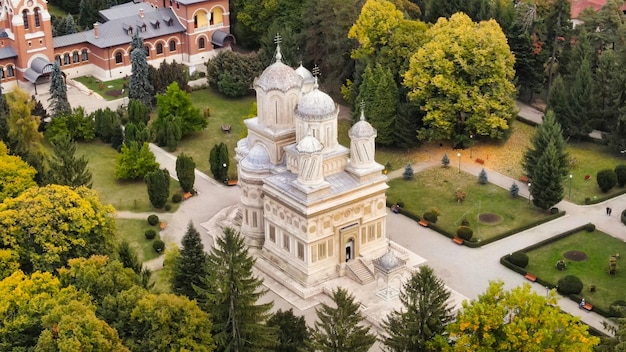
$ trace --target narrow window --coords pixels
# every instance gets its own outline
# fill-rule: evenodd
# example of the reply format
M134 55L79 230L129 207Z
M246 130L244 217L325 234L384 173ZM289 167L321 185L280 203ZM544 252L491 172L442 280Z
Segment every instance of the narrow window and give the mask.
M269 238L272 242L276 243L276 227L275 229L274 225L269 225Z
M319 259L323 259L326 258L326 243L322 243L318 245L318 257Z
M199 47L200 49L204 49L205 47L205 40L204 38L200 38L199 41Z
M77 51L73 53L73 57L72 59L73 63L78 63L79 61L79 54Z
M60 67L62 64L60 55L56 55L55 57L55 61Z
M88 53L87 49L83 49L82 52L82 61L88 61Z
M5 73L3 68L0 68L0 79L4 79L5 77Z
M169 43L169 48L170 52L175 52L176 50L176 44L175 40L171 40Z
M70 63L70 57L69 53L66 53L64 56L64 65L69 65Z
M122 62L122 54L121 52L117 52L115 55L115 60L116 64L121 64Z
M198 17L196 14L194 17L194 28L198 28Z
M7 68L7 76L10 77L14 77L15 75L14 71L14 67L13 65L9 65Z
M29 29L29 23L28 14L28 10L24 10L23 13L24 30L25 29Z
M35 8L34 11L35 26L38 28L40 27L40 19L39 8Z
M144 49L146 57L149 57L150 55L150 50L148 46L146 46L148 45L144 46Z
M163 44L159 43L156 46L156 51L157 55L163 54Z
M285 234L283 234L283 248L287 251L291 250L290 249L290 240L289 235Z
M302 260L304 260L304 244L302 242L298 242L297 247L297 257Z

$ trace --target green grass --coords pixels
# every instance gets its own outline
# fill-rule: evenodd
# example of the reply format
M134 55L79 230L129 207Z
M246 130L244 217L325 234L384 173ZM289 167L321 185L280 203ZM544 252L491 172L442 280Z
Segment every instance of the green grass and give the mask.
M567 275L574 275L580 278L584 285L581 295L593 304L607 310L610 304L616 300L626 299L626 268L621 260L618 260L617 275L608 275L609 257L617 253L626 253L626 243L597 230L593 232L581 231L527 253L529 257L529 264L526 269L542 279L556 285L559 279ZM571 249L585 252L588 257L585 261L575 262L564 259L563 254ZM560 271L555 268L557 261L562 259L566 261L567 267L565 271ZM596 292L589 292L589 285L596 285Z
M247 135L247 131L243 122L250 113L255 98L251 96L234 99L228 98L211 89L201 89L191 93L191 98L194 105L202 111L209 107L210 113L207 128L190 136L186 137L181 141L177 150L176 154L184 153L191 156L194 160L198 169L210 176L212 175L209 168L209 154L214 145L223 142L228 146L228 150L231 161L229 171L229 178L236 178L237 173L234 159L236 143ZM231 132L227 134L221 131L221 126L226 124L231 125Z
M158 257L158 255L152 247L154 240L160 239L158 226L150 226L145 219L117 219L117 226L120 242L126 240L137 253L140 261L146 261ZM157 236L152 240L147 240L144 234L146 230L150 229L151 228L157 231Z
M508 191L492 184L480 185L477 181L477 177L466 173L459 173L456 167L435 167L415 174L414 180L394 179L388 182L390 189L386 192L389 203L404 202L404 208L422 216L424 212L429 211L434 208L438 209L440 213L437 225L451 233L455 233L464 217L468 219L474 232L473 239L482 240L489 239L508 230L522 226L539 220L549 215L544 212L530 206L524 198L513 199ZM479 223L478 215L484 213L494 213L501 217L499 222L491 224ZM455 192L458 188L466 193L465 201L459 204L456 200Z
M124 86L128 84L128 79L124 78L117 79L103 82L92 76L83 76L74 78L77 81L85 85L86 87L95 92L107 100L113 100L121 98L128 95L128 88L124 88L126 89L122 96L121 90Z
M77 147L77 156L84 155L89 159L89 168L92 174L93 185L93 189L98 191L101 200L105 203L111 204L118 210L125 210L137 212L163 212L160 210L155 210L150 203L147 192L146 185L142 180L138 181L119 181L114 178L114 171L115 161L118 154L115 150L108 145L97 141L89 143L79 143ZM170 178L170 196L180 191L180 187L177 181ZM180 204L169 202L172 206L171 211L176 211Z

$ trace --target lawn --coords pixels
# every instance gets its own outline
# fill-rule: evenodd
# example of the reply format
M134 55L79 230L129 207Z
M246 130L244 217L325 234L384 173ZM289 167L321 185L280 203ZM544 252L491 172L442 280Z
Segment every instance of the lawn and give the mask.
M403 202L405 208L420 216L436 207L440 213L437 225L451 233L455 233L464 217L468 220L474 232L473 239L482 240L494 237L508 230L538 221L549 215L528 204L526 198L519 198L513 199L508 191L492 184L480 185L477 181L477 177L463 172L459 173L458 169L454 167L445 168L437 166L415 174L414 180L394 179L388 182L390 189L386 192L389 203ZM477 221L479 214L495 213L501 218L497 221L489 224ZM465 201L459 204L456 199L455 192L458 188L466 193Z
M626 299L626 272L618 259L617 275L608 275L608 267L609 257L617 253L626 253L626 243L599 231L589 232L583 230L554 242L528 252L529 264L526 270L546 281L556 285L559 279L566 275L574 275L580 278L584 285L581 295L592 304L607 310L613 301ZM577 262L564 259L563 254L571 250L583 251L589 257L582 261ZM561 272L555 268L556 263L561 259L566 260L567 269ZM596 286L596 292L588 291L591 284Z
M140 261L146 261L158 257L158 255L152 246L155 239L160 239L157 226L150 226L145 219L120 219L116 219L119 237L119 241L126 240L137 253ZM157 236L152 240L147 240L144 235L145 231L151 228L157 230Z
M77 147L77 156L85 155L89 161L89 168L92 174L93 186L92 188L98 191L101 200L105 203L112 204L118 210L125 210L137 212L158 212L161 210L155 210L150 203L145 183L141 180L137 181L119 181L114 178L114 169L117 152L107 144L102 143L98 141L94 141L90 143L79 143ZM170 177L170 196L180 191L180 187L177 181ZM172 206L171 211L174 212L178 208L179 204L168 202Z
M122 78L103 82L96 78L92 76L80 76L73 79L83 84L88 88L98 94L102 97L107 100L113 100L121 98L128 95L128 88L129 78ZM124 93L122 93L122 89L125 89Z
M194 160L198 169L210 176L212 175L209 168L209 154L214 145L223 142L228 146L229 156L231 160L229 171L229 178L233 179L237 176L236 165L234 160L236 143L247 135L247 131L243 122L250 114L255 97L249 96L235 99L226 97L211 89L201 89L191 93L191 99L195 106L204 112L207 107L210 111L210 115L207 128L190 136L186 137L181 141L175 154L184 153L191 156ZM231 133L224 133L221 128L222 125L231 125Z

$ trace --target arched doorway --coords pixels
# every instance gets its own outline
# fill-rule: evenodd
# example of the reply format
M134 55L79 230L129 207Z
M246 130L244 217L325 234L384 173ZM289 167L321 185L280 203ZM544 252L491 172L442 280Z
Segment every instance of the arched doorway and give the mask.
M354 259L354 239L352 238L346 243L345 248L345 254L346 262L347 262L352 259Z

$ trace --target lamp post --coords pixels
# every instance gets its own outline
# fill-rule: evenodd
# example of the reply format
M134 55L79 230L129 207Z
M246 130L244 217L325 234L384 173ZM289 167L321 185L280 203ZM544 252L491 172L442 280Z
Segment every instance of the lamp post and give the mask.
M459 174L461 171L461 153L457 153L459 164Z
M474 158L473 157L473 134L470 134L470 159Z
M572 182L573 176L571 173L569 176L569 198L571 202Z
M125 89L123 87L121 90L121 94L123 98L123 105L125 105L126 99L124 93L125 93Z
M227 183L228 179L227 174L227 164L225 163L223 163L224 173L224 183Z
M528 201L530 205L531 199L531 184L529 181L528 186L529 194Z

